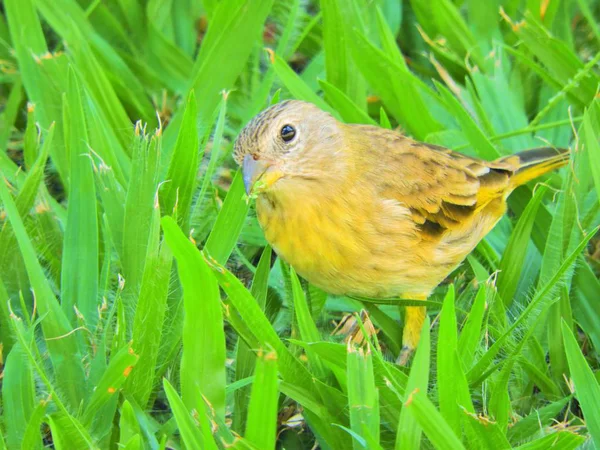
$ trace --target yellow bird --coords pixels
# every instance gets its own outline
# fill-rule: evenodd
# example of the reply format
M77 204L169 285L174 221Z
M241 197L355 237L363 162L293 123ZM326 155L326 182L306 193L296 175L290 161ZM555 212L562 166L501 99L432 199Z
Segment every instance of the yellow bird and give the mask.
M255 194L257 217L267 240L278 254L309 282L332 294L380 298L426 299L434 288L459 265L505 213L507 196L517 187L568 162L569 151L550 148L528 150L490 162L471 157L434 145L418 142L397 132L372 126L344 124L310 103L299 101L286 101L270 107L255 117L241 132L235 144L234 157L241 166L247 192ZM405 364L418 344L426 307L411 306L406 309L402 351L398 363Z

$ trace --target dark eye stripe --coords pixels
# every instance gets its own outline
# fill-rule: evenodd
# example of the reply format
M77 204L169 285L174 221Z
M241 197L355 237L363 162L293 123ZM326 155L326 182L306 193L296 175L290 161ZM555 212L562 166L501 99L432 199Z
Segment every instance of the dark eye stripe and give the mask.
M281 134L280 132L282 138L285 142L289 142L295 138L296 132L294 128L290 125L284 125L281 130Z

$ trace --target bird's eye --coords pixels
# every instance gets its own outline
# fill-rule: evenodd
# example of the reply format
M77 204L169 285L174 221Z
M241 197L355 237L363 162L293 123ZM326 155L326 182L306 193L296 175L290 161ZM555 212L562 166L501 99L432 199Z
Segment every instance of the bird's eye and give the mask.
M284 125L281 130L280 135L281 133L281 137L285 142L289 142L294 139L294 138L296 134L296 130L290 125Z

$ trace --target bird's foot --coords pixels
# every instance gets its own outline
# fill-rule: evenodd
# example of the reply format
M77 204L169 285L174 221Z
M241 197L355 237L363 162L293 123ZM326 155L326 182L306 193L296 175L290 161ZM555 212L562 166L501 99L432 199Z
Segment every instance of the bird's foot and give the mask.
M365 310L361 310L360 315L354 314L346 314L338 324L331 334L335 336L344 336L344 342L351 342L357 345L364 345L368 339L366 339L363 333L363 328L366 333L368 338L372 337L378 333L373 324L368 314ZM362 327L359 325L362 321Z
M414 352L414 348L412 348L408 346L403 346L401 351L396 362L398 365L403 366L407 366Z

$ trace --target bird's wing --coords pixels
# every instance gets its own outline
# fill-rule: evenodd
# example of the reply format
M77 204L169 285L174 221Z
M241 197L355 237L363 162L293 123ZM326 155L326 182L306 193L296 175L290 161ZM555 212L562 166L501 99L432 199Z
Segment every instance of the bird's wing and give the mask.
M390 173L381 177L382 181L380 184L383 196L395 199L410 209L414 221L425 236L438 237L447 230L459 228L492 200L503 196L509 186L510 175L515 169L510 163L496 162L489 162L466 156L441 147L421 143L407 139L396 142L383 159L382 164L383 170Z

